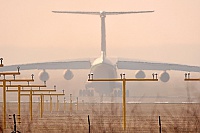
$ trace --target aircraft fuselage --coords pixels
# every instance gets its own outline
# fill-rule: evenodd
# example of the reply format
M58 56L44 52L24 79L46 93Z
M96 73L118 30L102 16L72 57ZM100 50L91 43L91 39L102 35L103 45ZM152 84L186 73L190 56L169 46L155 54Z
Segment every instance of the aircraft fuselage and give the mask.
M96 59L93 63L91 68L90 73L93 73L93 78L96 79L101 78L110 79L117 78L117 73L115 65L111 63L111 61L105 57L100 56L102 57ZM88 82L88 88L94 88L97 93L102 94L109 94L113 92L113 89L117 87L116 84L116 82Z

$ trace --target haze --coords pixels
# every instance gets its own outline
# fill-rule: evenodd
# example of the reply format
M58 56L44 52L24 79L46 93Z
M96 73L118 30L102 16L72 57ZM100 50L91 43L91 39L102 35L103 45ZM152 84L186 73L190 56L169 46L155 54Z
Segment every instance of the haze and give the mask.
M191 1L185 0L150 1L142 0L112 0L108 1L102 0L86 0L82 1L78 0L62 0L58 1L50 0L21 0L19 1L7 0L5 1L1 1L0 8L0 44L1 52L0 56L4 58L4 65L19 64L36 62L59 61L70 59L97 57L100 55L100 20L99 16L85 15L55 14L51 12L52 10L85 11L129 11L150 10L154 10L154 13L110 16L106 16L107 57L120 57L141 60L175 63L179 64L194 65L200 66L200 7L200 0L195 0Z

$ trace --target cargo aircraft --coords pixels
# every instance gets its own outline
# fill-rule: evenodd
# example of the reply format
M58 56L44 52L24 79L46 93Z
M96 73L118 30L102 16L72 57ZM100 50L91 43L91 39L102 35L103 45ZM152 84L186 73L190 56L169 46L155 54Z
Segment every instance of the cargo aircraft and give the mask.
M93 59L81 60L71 60L60 62L47 62L39 63L21 64L6 66L0 69L0 71L11 71L16 70L17 67L20 66L20 70L30 70L37 69L42 71L39 74L40 80L45 81L49 80L49 75L46 70L53 69L64 69L64 77L66 80L70 80L74 77L72 70L75 69L90 69L90 72L94 74L94 78L118 78L117 69L137 70L135 77L138 78L145 78L146 76L144 70L156 70L161 71L159 78L162 82L166 82L170 79L169 70L181 71L192 72L200 72L200 66L193 66L177 64L163 63L159 63L139 61L132 60L118 59L114 64L106 55L106 33L105 20L106 16L113 15L143 13L151 13L155 11L139 11L117 12L109 12L105 11L95 12L73 11L51 11L54 13L61 13L78 14L95 15L99 15L101 20L101 51L100 56L93 61L90 61ZM93 96L95 91L99 95L107 95L114 94L118 95L121 89L117 90L116 88L121 88L121 83L115 82L86 82L84 90L79 90L79 96Z

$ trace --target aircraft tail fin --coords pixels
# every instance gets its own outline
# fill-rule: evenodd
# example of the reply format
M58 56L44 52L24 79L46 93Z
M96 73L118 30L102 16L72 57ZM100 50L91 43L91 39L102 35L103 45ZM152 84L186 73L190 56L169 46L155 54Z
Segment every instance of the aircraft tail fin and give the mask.
M101 52L103 53L103 57L107 56L106 55L106 32L105 23L105 19L106 15L115 15L126 14L145 13L150 13L155 11L134 11L118 12L112 12L102 11L98 12L78 11L51 11L54 13L64 13L77 14L81 14L96 15L100 15L101 21Z

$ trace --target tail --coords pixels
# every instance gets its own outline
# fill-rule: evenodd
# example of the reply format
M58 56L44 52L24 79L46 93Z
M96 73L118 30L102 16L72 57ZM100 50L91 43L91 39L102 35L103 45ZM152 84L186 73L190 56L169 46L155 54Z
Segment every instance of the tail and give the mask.
M108 15L116 15L125 14L140 13L150 13L155 11L134 11L120 12L108 12L104 11L96 12L92 12L78 11L51 11L54 13L65 13L78 14L82 14L95 15L99 15L103 14Z
M142 13L150 13L155 11L135 11L119 12L108 12L104 11L96 12L92 12L76 11L51 11L54 13L64 13L77 14L81 14L96 15L100 15L101 21L101 53L103 53L104 58L106 55L106 32L105 23L105 19L106 15L118 15L123 14Z

